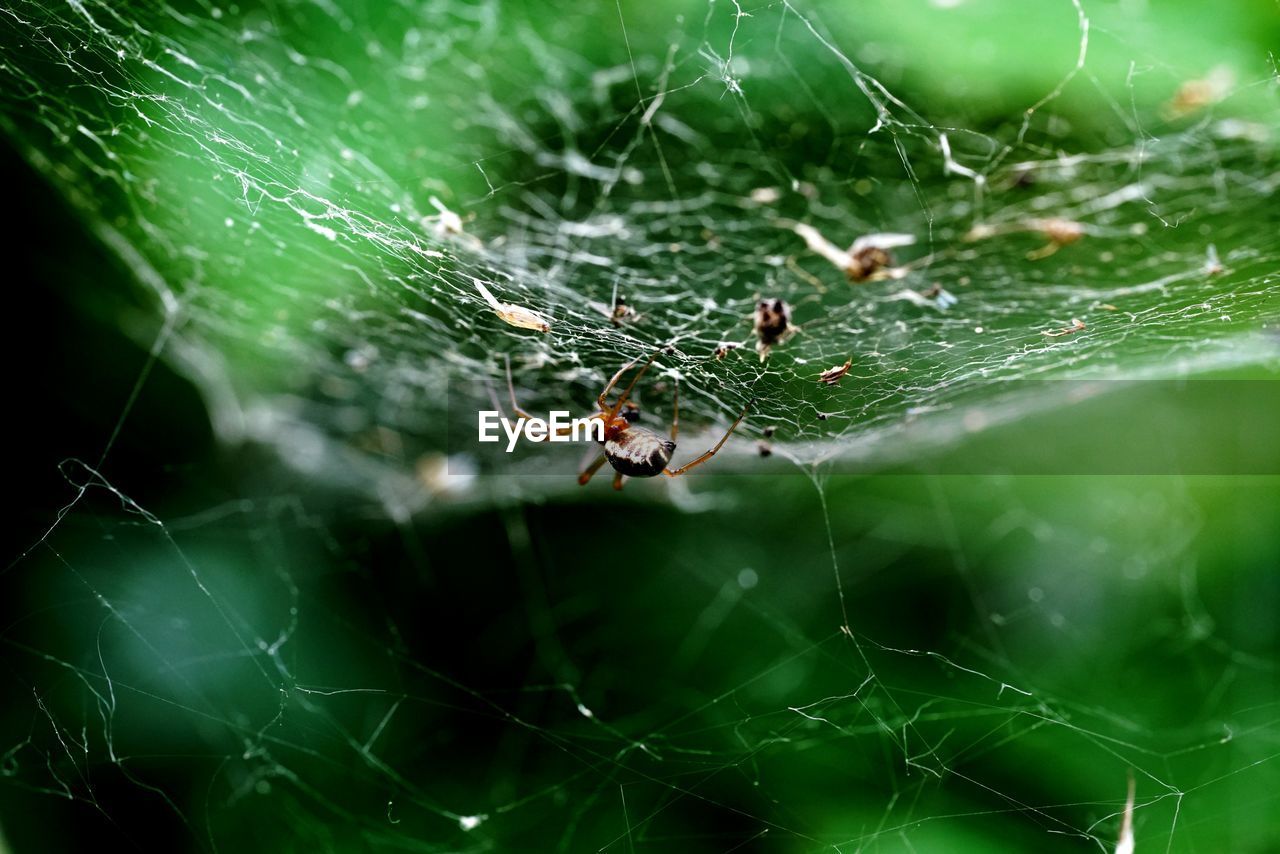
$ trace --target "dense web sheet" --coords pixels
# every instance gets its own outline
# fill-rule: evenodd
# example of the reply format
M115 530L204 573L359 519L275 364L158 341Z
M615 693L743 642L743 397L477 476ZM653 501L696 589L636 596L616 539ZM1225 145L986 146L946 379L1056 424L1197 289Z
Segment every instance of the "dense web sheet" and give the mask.
M1089 10L1065 1L1052 81L1011 125L904 102L809 4L660 6L638 27L627 4L550 31L492 4L426 3L5 3L0 10L0 100L5 131L131 270L152 316L148 345L198 384L223 440L264 442L306 475L357 487L400 521L470 482L439 473L465 470L467 450L448 438L504 381L507 356L526 408L585 407L621 363L670 345L640 402L661 422L677 377L688 425L722 425L757 395L745 436L771 425L778 464L810 473L830 532L827 486L816 464L845 455L887 455L903 418L929 416L998 379L1175 376L1274 362L1276 236L1275 71L1262 64L1189 84L1153 56L1139 56L1118 95L1093 76ZM24 650L68 678L34 688L31 735L0 750L6 782L95 805L94 770L107 763L168 806L213 848L236 809L263 810L299 834L310 816L345 825L349 834L316 841L426 850L503 847L556 808L561 849L661 843L691 801L725 816L717 850L766 837L797 850L929 844L931 826L1018 813L1031 833L1111 851L1119 832L1129 769L1137 777L1139 834L1149 849L1178 846L1183 801L1218 799L1232 777L1268 760L1278 735L1267 705L1219 721L1212 706L1174 737L1125 718L1123 698L1045 692L998 638L944 651L865 636L848 616L823 636L752 596L757 571L704 582L716 594L675 649L679 674L690 675L703 648L744 631L769 635L741 672L718 674L710 694L620 688L619 716L601 714L571 667L550 678L481 685L421 655L402 634L405 614L369 627L303 604L308 553L350 558L330 520L312 518L292 496L219 505L182 519L158 519L82 461L63 470L78 495L43 542L4 572L12 578L50 560L89 595L98 630L89 647ZM467 768L465 742L509 745L557 781L529 791L515 762L486 754L491 795L478 805L430 775L430 758L392 730L438 706L469 723L436 746ZM984 775L981 758L1010 749L1051 766L1065 749L1110 780L1068 804ZM823 827L810 806L829 796L829 768L797 781L785 758L851 744L867 810L846 825ZM805 225L841 249L875 233L911 235L879 277L855 283L805 242ZM208 745L209 795L199 803L175 802L149 771L192 731ZM1181 571L1180 633L1261 685L1275 667L1236 648L1200 620L1193 565ZM1009 487L1002 515L985 521L976 547L995 550L1012 529L1069 554L1074 531L1050 531ZM1017 606L973 605L985 633L1019 620L1072 627L1071 607L1036 585ZM1059 102L1081 87L1102 89L1113 111L1064 150ZM800 329L760 359L751 320L760 297L785 298ZM351 685L324 678L345 644L382 658L386 669ZM847 607L836 537L819 536L824 605ZM229 521L246 535L225 549L272 569L269 579L237 579L212 541ZM155 576L105 573L91 551L104 541L116 555L147 554ZM156 704L172 714L173 733L139 733L120 709ZM934 546L955 553L957 585L975 584L958 533L944 524ZM614 678L624 682L630 657L597 628L576 639L614 654ZM1171 485L1163 516L1196 528L1195 501ZM918 523L917 508L885 500L886 525ZM49 691L79 698L78 716L49 710ZM508 516L508 541L529 551L526 519ZM507 323L495 309L545 320L547 333ZM1141 544L1176 563L1190 541ZM818 383L819 373L852 360L839 386ZM1008 404L1015 415L1053 402L1027 395ZM976 793L968 807L940 795L949 785ZM931 512L950 520L951 499L940 490ZM539 588L529 553L519 583ZM1209 772L1194 763L1216 749L1222 758Z
M727 419L756 388L761 401L746 430L769 424L801 463L846 454L888 453L904 415L943 411L977 381L1040 377L1169 375L1264 358L1268 346L1252 337L1273 316L1274 205L1274 83L1264 65L1223 79L1181 80L1140 54L1118 95L1104 89L1088 66L1089 19L1065 2L1061 80L1025 110L1021 124L986 134L921 115L845 53L820 18L782 2L744 11L732 3L670 18L671 34L629 54L625 17L610 11L558 24L545 40L525 18L487 5L381 4L377 13L298 4L127 13L112 6L17 4L6 9L5 120L30 157L63 186L154 295L177 339L163 345L205 389L222 435L278 441L284 450L334 442L402 470L443 441L444 425L471 427L483 378L501 387L503 356L509 356L530 408L585 407L618 364L668 344L662 375L682 380L689 423ZM911 235L886 280L852 284L795 232L799 222L841 248L878 231ZM1096 150L1061 150L1056 102L1072 87L1101 88L1115 113L1101 118ZM787 299L800 332L758 363L750 319L758 296ZM492 302L545 316L546 335L503 323ZM817 374L852 358L851 372L838 387L818 387ZM1141 86L1164 93L1163 108L1139 108ZM667 412L670 392L658 390L649 408ZM618 44L586 35L606 23ZM620 297L628 313L609 322Z

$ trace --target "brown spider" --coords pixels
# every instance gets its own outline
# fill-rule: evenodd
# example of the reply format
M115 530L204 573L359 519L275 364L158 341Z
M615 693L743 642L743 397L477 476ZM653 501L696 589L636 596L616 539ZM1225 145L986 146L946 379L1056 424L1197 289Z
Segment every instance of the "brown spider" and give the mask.
M593 475L607 462L615 469L614 488L620 490L626 477L654 477L661 474L671 477L678 477L707 461L719 451L739 425L755 401L751 399L718 442L694 460L676 469L667 468L675 450L678 431L678 380L675 389L670 439L635 423L640 415L639 407L627 400L640 379L660 354L661 349L650 356L633 378L612 407L605 400L625 373L637 363L638 357L623 365L615 374L597 398L598 411L589 417L603 422L603 452L578 475L579 485L586 485ZM508 385L512 407L519 416L526 418L532 417L517 404L508 364Z

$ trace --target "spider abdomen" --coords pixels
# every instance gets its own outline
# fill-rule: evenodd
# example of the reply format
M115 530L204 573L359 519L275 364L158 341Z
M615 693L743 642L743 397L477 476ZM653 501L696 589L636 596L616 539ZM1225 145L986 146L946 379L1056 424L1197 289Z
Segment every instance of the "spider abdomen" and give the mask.
M610 464L617 472L630 477L651 477L659 475L668 466L677 443L641 427L632 427L620 432L604 444L604 452Z

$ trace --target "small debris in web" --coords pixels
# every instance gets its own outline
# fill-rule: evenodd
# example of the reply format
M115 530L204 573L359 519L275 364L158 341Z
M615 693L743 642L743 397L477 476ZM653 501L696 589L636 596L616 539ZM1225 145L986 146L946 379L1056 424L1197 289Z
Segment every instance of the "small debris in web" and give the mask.
M758 340L756 348L761 361L765 360L773 346L786 340L795 331L791 325L790 306L780 298L762 298L758 303L755 311L753 328Z
M852 263L846 269L846 273L851 281L858 282L886 278L899 278L906 273L904 268L893 268L894 260L888 249L912 244L915 240L914 236L902 234L877 234L857 238L849 251Z
M1229 94L1235 83L1235 76L1233 71L1225 65L1220 65L1212 69L1204 78L1185 81L1170 100L1164 106L1163 112L1166 118L1171 119L1181 118L1197 112L1220 101Z
M430 204L437 209L438 214L421 217L423 225L437 240L444 242L449 241L461 243L472 249L479 249L484 245L476 236L465 233L463 219L455 212L446 207L437 197L433 196L429 198Z
M1027 254L1028 260L1038 260L1053 254L1061 247L1078 242L1085 234L1084 225L1078 222L1061 218L1050 218L1030 221L1030 225L1050 240L1044 248Z
M1207 249L1206 262L1202 269L1204 273L1209 276L1215 276L1224 272L1225 268L1220 259L1218 253L1214 244L1209 244Z
M776 431L776 426L770 425L763 428L762 433L763 437L767 439L771 439L774 435Z
M474 284L486 302L498 316L509 325L521 328L531 329L545 333L550 331L550 324L549 320L536 311L524 307L498 301L480 280L473 278Z
M911 289L904 289L888 296L888 300L899 300L909 302L919 307L930 307L945 310L957 304L958 298L937 284L924 291L918 291Z
M489 817L483 813L479 815L463 816L459 817L458 822L460 828L464 831L470 831L474 829L484 822Z
M781 191L775 187L759 187L752 190L749 195L749 200L753 203L760 205L772 205L781 199Z
M835 366L821 373L818 381L829 386L838 384L851 368L852 362L852 357L842 365Z
M1081 320L1077 318L1072 318L1071 325L1054 330L1045 330L1041 333L1047 337L1060 337L1074 334L1084 330L1087 328L1086 324Z
M1050 256L1057 252L1061 247L1075 243L1082 239L1086 233L1085 226L1079 222L1058 217L1032 218L1006 225L976 224L962 238L969 243L1005 234L1020 232L1037 232L1045 236L1049 241L1043 248L1027 253L1027 260L1039 260Z
M636 310L626 303L625 297L619 294L615 296L611 313L609 318L611 323L616 327L620 327L624 321L630 320L636 316Z
M1000 234L1014 230L1008 227L1002 228L986 223L979 223L972 226L964 235L962 239L967 242L975 242L991 238Z
M1135 783L1132 771L1128 775L1128 785L1126 801L1122 818L1121 827L1113 854L1133 854L1135 847L1135 840L1133 830L1133 815L1135 803Z
M731 351L735 350L741 345L735 342L720 342L715 348L712 355L717 360L723 360Z
M804 223L794 223L791 230L804 239L809 249L818 254L845 273L850 281L859 282L902 277L906 272L905 268L893 268L894 261L889 249L912 244L916 241L913 235L893 233L870 234L857 238L848 250L842 250L829 241L814 227Z
M936 283L921 295L934 301L938 308L944 310L953 306L958 303L958 298L945 289L939 284Z

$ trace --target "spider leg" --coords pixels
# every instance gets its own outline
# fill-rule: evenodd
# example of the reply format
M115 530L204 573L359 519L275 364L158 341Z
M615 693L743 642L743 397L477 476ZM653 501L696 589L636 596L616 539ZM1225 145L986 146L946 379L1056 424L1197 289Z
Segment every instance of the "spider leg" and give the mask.
M608 458L602 453L578 475L578 483L585 486L592 477L603 465Z
M509 396L512 408L517 415L525 419L530 419L534 417L520 407L516 399L512 378L509 356L504 355ZM551 433L548 434L548 439L553 435L558 436L569 435L572 431L572 425L566 425Z
M673 408L673 420L671 430L671 441L676 443L678 434L678 416L679 410L678 406L679 394L679 380L676 376L674 383Z
M623 488L624 480L625 480L624 476L620 471L614 476L613 485L614 489L619 491Z
M663 348L658 348L649 358L640 369L632 378L630 382L617 401L611 411L611 416L616 416L641 378L654 362L659 354L661 353Z
M615 373L598 398L598 409L602 412L608 412L609 408L606 403L606 398L619 381L625 372L637 363L639 357L636 357L625 364Z
M689 463L674 470L665 469L663 473L670 477L677 477L705 462L715 455L727 441L739 425L755 401L753 397L742 411L719 441L710 449Z
M527 419L532 417L520 407L516 399L513 383L509 357L504 354L504 358L509 396L512 407L515 413L519 416Z
M610 420L617 415L640 379L653 363L664 348L658 348L648 359L640 369L632 378L630 382L612 407L606 407L604 401L607 394L615 385L625 371L635 364L637 360L633 359L616 374L600 397L601 410L608 413Z

